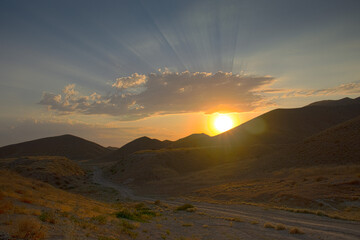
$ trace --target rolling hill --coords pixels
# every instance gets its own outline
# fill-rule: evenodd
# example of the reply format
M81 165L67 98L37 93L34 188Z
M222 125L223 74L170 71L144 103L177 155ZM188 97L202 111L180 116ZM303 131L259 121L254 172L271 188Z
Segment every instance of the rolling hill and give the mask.
M220 173L214 170L213 174L225 176L230 179L252 172L257 174L261 165L263 169L271 169L291 166L290 161L285 161L291 156L294 161L300 161L300 153L302 148L309 149L309 156L313 153L311 148L318 150L320 154L325 154L318 161L336 162L337 160L326 154L332 152L327 150L328 145L324 139L324 133L329 132L327 138L342 142L342 138L347 139L340 144L343 148L335 151L343 152L346 146L350 148L347 155L343 154L338 157L349 157L359 143L358 135L351 130L356 131L358 122L354 120L346 122L360 115L360 103L358 99L341 99L343 100L315 103L301 108L289 109L279 109L268 112L229 131L214 137L209 137L205 135L193 135L166 145L153 139L150 141L162 144L156 145L158 149L149 149L146 145L142 145L142 151L131 151L126 157L119 159L115 165L111 167L112 178L120 182L130 178L133 182L143 183L149 181L160 181L164 179L184 177L197 171L207 171L207 169L223 169L224 171ZM342 123L348 127L343 127L342 133L339 132L340 127L334 127ZM314 143L304 144L305 139L313 139ZM176 144L183 147L175 148ZM229 167L223 168L224 163ZM301 150L295 151L294 147ZM351 134L352 137L345 137ZM247 169L245 174L243 169ZM211 174L206 174L211 177Z
M253 145L260 145L261 148L265 145L272 145L293 144L333 126L345 121L349 120L360 115L360 98L352 99L346 98L338 100L317 102L304 107L291 109L275 109L251 120L231 130L213 137L215 144L229 147L246 149Z
M0 148L0 158L18 157L25 156L63 156L73 160L82 160L98 158L107 154L112 151L93 142L88 141L79 137L71 135L63 135L61 136L49 137L25 142L6 146Z

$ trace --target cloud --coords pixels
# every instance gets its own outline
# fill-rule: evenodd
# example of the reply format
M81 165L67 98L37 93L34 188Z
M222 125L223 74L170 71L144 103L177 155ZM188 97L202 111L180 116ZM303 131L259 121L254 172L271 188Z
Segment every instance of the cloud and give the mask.
M297 97L320 96L333 95L345 95L360 94L360 83L358 80L358 82L343 84L333 87L329 88L317 89L265 89L260 91L264 93L275 94L277 94L282 98Z
M236 74L224 72L211 73L203 72L171 72L166 69L156 73L152 73L145 75L135 73L129 76L118 78L111 86L111 92L102 96L96 92L86 97L75 90L75 85L73 84L66 86L61 94L48 93L44 92L40 104L48 106L49 110L54 110L62 114L76 113L87 114L105 114L117 116L122 120L133 120L145 118L154 115L183 113L194 112L203 112L208 113L228 111L235 111L240 112L253 110L259 106L259 102L266 104L262 95L259 90L274 82L274 78L267 76L253 76Z

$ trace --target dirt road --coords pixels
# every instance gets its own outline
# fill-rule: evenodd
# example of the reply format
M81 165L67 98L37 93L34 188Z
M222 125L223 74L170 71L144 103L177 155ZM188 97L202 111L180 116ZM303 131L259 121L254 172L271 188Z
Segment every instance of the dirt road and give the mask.
M187 234L192 236L197 235L204 239L288 239L297 239L356 240L360 240L360 223L358 222L341 220L309 214L296 213L271 209L264 209L260 207L245 205L225 205L194 202L193 205L201 212L205 213L204 215L196 214L197 215L185 213L181 215L182 221L192 221L193 228L179 228L170 217L163 221L163 225L167 225L174 233L183 231ZM102 173L101 169L97 168L94 172L93 181L103 186L115 189L123 196L138 201L154 201L155 199L144 197L134 195L132 191L125 186L115 184L105 178ZM270 223L274 225L281 224L285 225L287 230L283 231L263 227L265 223ZM160 200L171 206L179 206L185 202L179 201ZM298 228L305 234L291 234L287 231L292 228ZM229 229L228 222L230 218L241 219L242 222L238 221L234 221ZM204 225L211 227L204 229Z

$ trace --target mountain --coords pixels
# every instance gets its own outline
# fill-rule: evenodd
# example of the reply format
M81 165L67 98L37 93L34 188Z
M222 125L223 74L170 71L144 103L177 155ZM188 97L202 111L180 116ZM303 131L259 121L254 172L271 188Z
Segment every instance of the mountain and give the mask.
M156 139L152 139L145 136L136 139L128 143L104 157L104 159L109 160L119 160L129 155L138 151L145 150L156 150L169 147L171 141L161 141Z
M112 151L93 142L88 141L79 137L71 135L63 135L61 136L49 137L25 142L6 146L0 148L0 158L5 158L27 156L63 156L73 160L79 160L92 159L100 157L107 154Z

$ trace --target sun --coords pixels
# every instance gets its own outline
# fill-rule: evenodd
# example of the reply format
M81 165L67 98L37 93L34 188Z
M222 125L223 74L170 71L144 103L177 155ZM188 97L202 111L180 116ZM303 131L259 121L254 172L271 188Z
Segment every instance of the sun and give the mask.
M217 117L216 118L214 122L214 125L217 131L222 132L224 132L232 128L233 128L234 124L231 118L232 117L230 117L226 115L220 115Z

